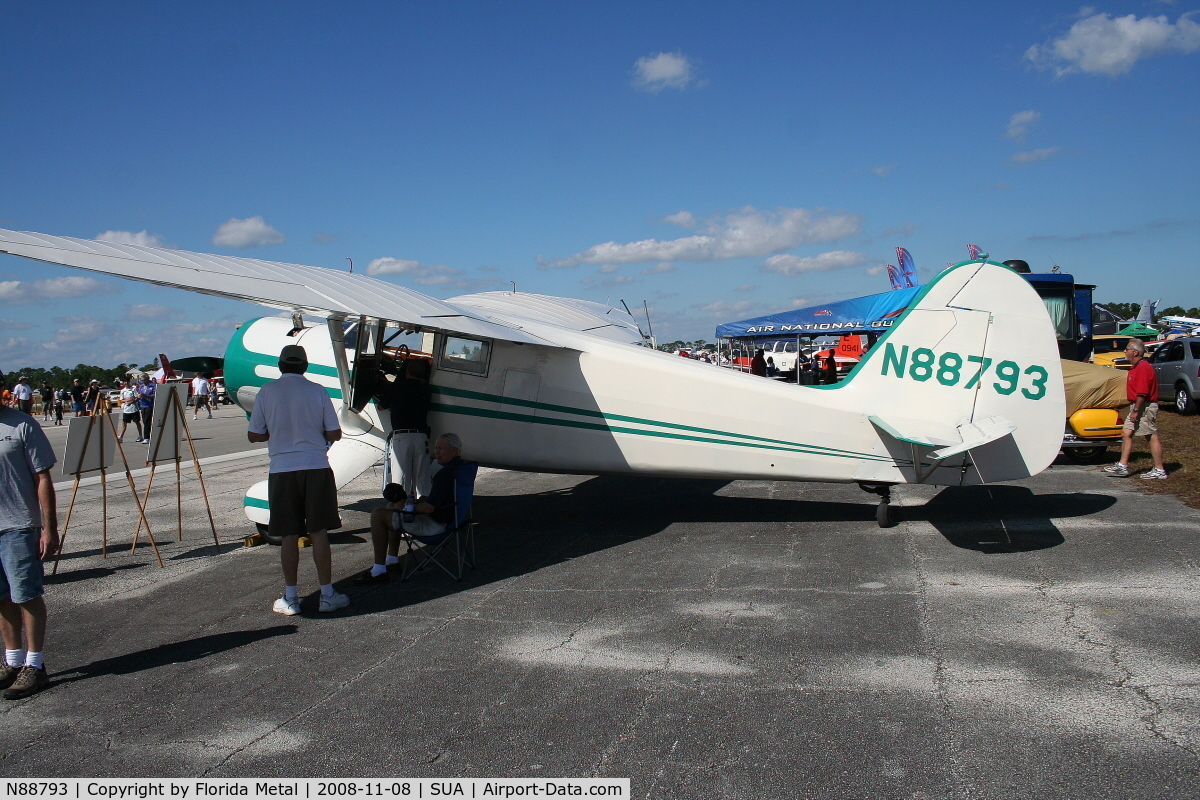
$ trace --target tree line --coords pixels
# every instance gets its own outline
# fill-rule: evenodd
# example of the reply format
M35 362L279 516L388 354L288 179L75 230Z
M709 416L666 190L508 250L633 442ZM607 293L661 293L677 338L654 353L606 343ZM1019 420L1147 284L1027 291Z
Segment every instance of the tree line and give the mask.
M6 377L10 386L15 383L19 377L24 376L35 390L45 382L55 389L70 387L74 379L79 379L82 384L87 385L94 379L99 381L101 385L114 386L117 379L124 380L128 371L132 369L138 369L149 372L158 368L154 363L140 367L134 365L121 363L111 369L92 365L79 364L72 368L65 368L56 366L48 368L25 367L8 372Z

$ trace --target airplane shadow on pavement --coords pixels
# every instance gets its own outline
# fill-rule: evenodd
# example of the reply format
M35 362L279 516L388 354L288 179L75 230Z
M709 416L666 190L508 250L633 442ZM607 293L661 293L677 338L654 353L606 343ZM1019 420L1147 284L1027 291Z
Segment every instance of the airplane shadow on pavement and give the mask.
M194 661L274 637L297 633L296 624L274 626L259 630L243 630L210 635L166 644L97 661L81 666L64 670L53 675L55 685L108 675L120 675L134 673L172 664Z
M802 522L869 522L874 528L875 504L864 494L863 503L718 495L729 481L600 476L568 488L524 495L476 496L474 510L477 523L478 569L468 570L458 582L431 567L410 579L363 588L350 584L367 564L340 583L354 598L348 613L376 613L431 600L630 543L661 532L676 523L726 524ZM1055 547L1065 541L1052 519L1094 514L1114 504L1114 498L1085 494L1035 494L1023 486L947 487L926 504L902 508L901 520L927 520L954 546L996 554L1020 552ZM380 502L365 502L359 510L368 511Z
M1026 487L1010 485L986 485L966 487L946 487L924 505L902 509L901 519L928 521L954 546L990 554L1025 552L1050 548L1064 543L1065 539L1053 522L1054 518L1087 516L1107 509L1117 502L1114 497L1084 493L1036 494Z

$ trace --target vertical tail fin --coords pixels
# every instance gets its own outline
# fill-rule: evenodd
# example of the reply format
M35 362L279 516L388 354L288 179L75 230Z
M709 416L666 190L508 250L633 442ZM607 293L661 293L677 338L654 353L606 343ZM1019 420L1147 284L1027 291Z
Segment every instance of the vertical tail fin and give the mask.
M1007 267L989 262L965 262L948 269L928 284L901 319L877 342L847 380L847 388L869 418L905 480L945 484L979 483L1023 478L1038 473L1052 462L1060 448L1065 410L1064 390L1055 334L1042 300L1028 283Z
M170 361L165 354L160 353L158 357L160 365L164 373L164 378L173 379L178 377L171 365Z

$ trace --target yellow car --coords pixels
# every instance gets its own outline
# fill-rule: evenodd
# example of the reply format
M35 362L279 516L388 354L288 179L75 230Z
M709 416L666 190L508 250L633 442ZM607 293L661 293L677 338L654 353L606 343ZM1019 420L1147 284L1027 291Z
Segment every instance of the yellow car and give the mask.
M1127 370L1132 368L1124 356L1124 350L1128 343L1135 337L1118 335L1103 335L1093 337L1093 364Z

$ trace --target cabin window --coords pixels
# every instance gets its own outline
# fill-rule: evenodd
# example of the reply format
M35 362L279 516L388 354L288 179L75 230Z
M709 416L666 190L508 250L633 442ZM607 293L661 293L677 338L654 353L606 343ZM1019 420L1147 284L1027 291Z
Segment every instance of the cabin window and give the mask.
M486 376L490 352L490 345L487 341L447 335L443 340L443 344L438 361L438 368L446 370L482 376Z

